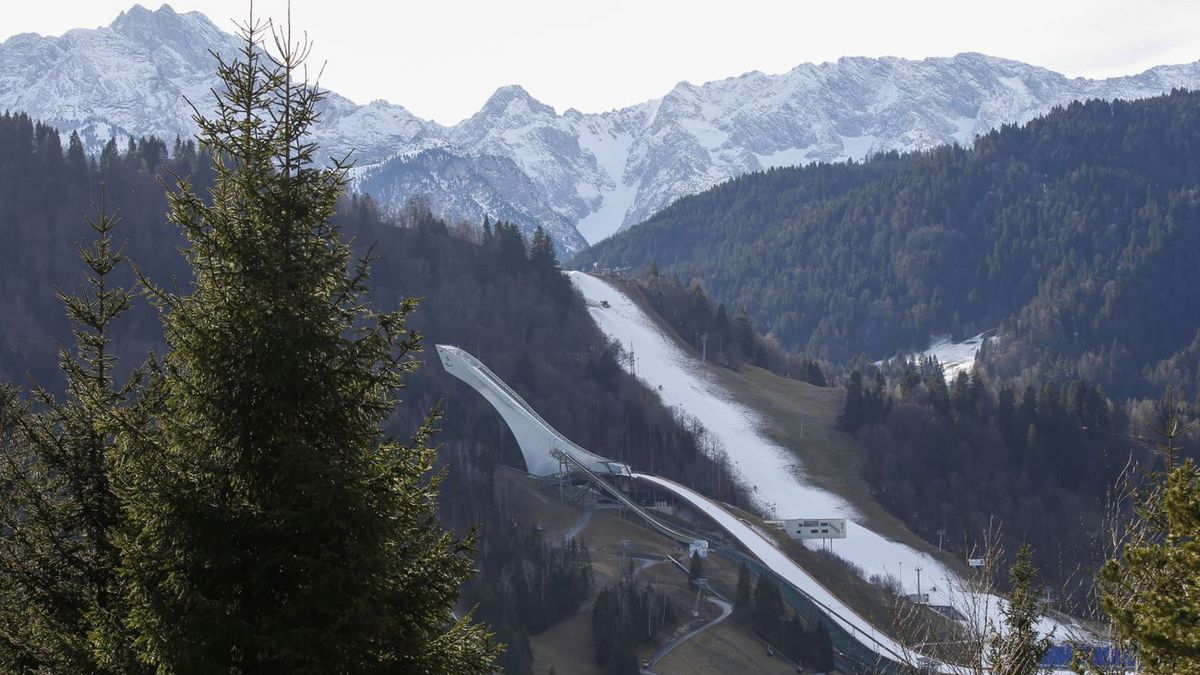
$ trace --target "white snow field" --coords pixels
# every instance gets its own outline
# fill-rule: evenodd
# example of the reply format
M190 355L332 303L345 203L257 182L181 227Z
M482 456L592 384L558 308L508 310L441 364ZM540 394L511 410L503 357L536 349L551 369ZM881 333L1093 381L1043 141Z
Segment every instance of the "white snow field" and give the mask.
M929 348L917 354L935 357L943 367L947 381L952 382L960 372L970 373L974 366L976 356L985 340L994 338L986 337L990 331L986 331L961 342L953 342L949 335L933 336Z
M931 337L929 346L925 350L911 352L905 355L906 359L912 360L924 356L933 356L942 365L947 383L952 383L960 371L970 374L974 367L976 356L985 341L997 339L996 335L988 337L992 331L985 331L979 334L960 342L954 342L950 335L936 335ZM876 361L875 366L883 365L886 360Z
M849 503L836 494L811 486L793 453L765 438L755 413L735 401L695 363L694 358L675 344L635 303L607 281L579 272L567 273L586 299L591 315L603 332L633 354L632 372L661 397L663 403L695 417L721 442L738 479L748 486L758 504L777 518L843 517L847 519L847 538L833 541L833 552L858 566L867 580L873 575L896 577L907 594L916 592L916 568L921 567L921 592L928 593L930 604L962 607L964 598L964 582L930 555L875 533L857 522L859 515ZM1045 632L1057 627L1056 640L1068 638L1069 627L1044 618L1041 627ZM999 623L999 599L984 596L990 617Z

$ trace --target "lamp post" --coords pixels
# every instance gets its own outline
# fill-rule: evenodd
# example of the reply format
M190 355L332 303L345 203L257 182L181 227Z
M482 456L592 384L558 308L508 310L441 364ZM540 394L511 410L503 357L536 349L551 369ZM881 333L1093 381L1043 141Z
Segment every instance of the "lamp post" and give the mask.
M701 595L706 588L707 582L707 578L700 577L695 579L697 586L697 592L692 613L692 617L698 617L699 613L699 603Z

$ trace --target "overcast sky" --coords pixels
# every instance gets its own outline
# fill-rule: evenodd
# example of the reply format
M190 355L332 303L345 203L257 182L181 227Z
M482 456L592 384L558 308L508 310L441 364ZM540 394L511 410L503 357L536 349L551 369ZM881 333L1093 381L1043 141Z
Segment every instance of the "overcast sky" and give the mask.
M473 113L498 86L519 82L535 97L561 111L571 107L587 112L604 111L663 95L679 81L703 82L757 70L777 74L805 62L824 62L843 56L946 56L969 50L1024 61L1076 76L1099 77L1136 73L1158 64L1200 61L1200 0L1015 0L985 2L925 0L778 0L417 0L292 0L293 26L307 31L314 42L314 59L327 64L322 84L360 103L380 98L404 105L417 115L449 124ZM58 36L70 28L105 26L133 3L120 0L65 0L54 2L6 2L0 40L24 31ZM173 0L176 11L202 10L220 27L233 31L233 19L246 16L246 0ZM258 0L255 13L284 16L285 0Z

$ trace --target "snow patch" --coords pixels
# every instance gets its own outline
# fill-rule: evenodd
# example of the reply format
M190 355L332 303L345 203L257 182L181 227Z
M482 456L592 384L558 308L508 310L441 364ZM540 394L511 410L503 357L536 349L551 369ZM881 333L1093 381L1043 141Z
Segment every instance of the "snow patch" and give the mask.
M629 210L634 204L641 184L640 180L628 184L625 177L627 163L634 140L632 136L627 134L602 136L589 129L582 131L579 136L579 147L592 154L601 170L611 177L614 187L600 189L601 206L578 221L576 228L590 246L610 236L620 228Z
M847 157L857 160L861 160L867 157L869 153L878 148L880 139L875 135L849 136L839 135L843 146L843 154Z
M905 355L905 359L914 360L924 357L934 357L942 365L945 377L948 383L952 382L960 372L970 373L973 369L976 357L982 345L986 341L998 339L997 336L988 336L993 331L985 331L964 341L954 342L949 335L931 336L929 347L922 351L916 351ZM885 361L877 361L875 365L882 365Z
M755 154L756 159L762 168L766 169L778 167L799 166L807 164L812 161L808 155L809 148L788 148L768 154Z
M968 148L972 146L976 134L975 132L976 122L975 118L962 116L951 120L953 124L957 127L957 131L951 134L955 142L959 145Z
M668 405L696 418L724 447L736 478L751 491L752 499L766 512L778 518L818 517L843 517L847 519L847 538L833 542L833 552L861 568L864 580L874 575L897 578L905 592L916 592L916 568L922 568L922 592L928 592L932 604L962 606L963 583L955 573L928 554L881 535L860 524L857 511L840 496L811 485L793 453L767 439L760 430L762 426L755 413L737 402L662 331L635 303L608 282L580 272L567 273L586 299L591 316L608 337L617 341L633 356L633 364L622 364ZM1069 627L1045 618L1039 626L1046 631L1059 626L1057 639L1066 639L1072 632ZM981 596L987 603L989 618L1001 621L999 598Z
M1001 83L1016 94L1023 98L1032 98L1032 94L1024 81L1017 77L1009 76L1003 76L998 78Z
M678 123L682 128L697 139L702 147L712 152L726 144L729 139L729 133L717 127L705 119L680 119Z

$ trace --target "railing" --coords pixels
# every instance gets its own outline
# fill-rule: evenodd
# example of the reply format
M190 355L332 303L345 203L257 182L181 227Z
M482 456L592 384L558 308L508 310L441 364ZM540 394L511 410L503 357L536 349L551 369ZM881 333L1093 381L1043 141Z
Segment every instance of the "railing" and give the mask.
M790 605L811 624L821 620L826 625L835 649L835 662L841 672L867 672L887 675L911 671L911 666L903 665L913 660L899 654L870 635L855 628L853 622L796 586L754 557L726 547L711 547L713 552L734 562L745 564L754 573L768 576L776 581L786 602Z
M561 457L584 473L593 483L612 496L649 523L656 529L670 538L684 544L689 544L703 537L668 526L649 514L620 490L597 475L576 458L565 452L555 451L557 457Z

